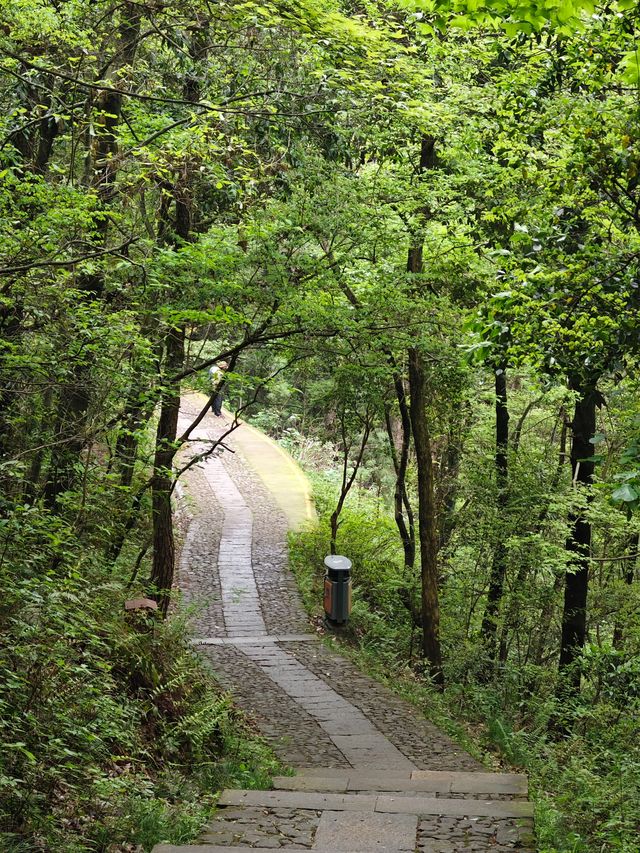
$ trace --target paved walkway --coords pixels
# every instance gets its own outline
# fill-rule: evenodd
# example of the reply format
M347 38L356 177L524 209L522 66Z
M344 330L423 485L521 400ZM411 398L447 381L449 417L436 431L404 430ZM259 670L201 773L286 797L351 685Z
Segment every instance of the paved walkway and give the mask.
M187 529L179 567L179 583L186 603L194 603L193 633L199 649L223 685L233 691L238 703L251 715L280 758L297 770L297 775L274 780L274 791L224 791L216 818L197 845L157 845L153 853L215 853L219 850L272 849L367 852L372 851L436 853L531 850L531 811L524 776L484 773L482 766L409 705L321 644L311 630L287 566L287 531L314 516L305 478L292 460L268 438L244 423L225 442L232 449L190 470L180 490ZM208 415L192 438L190 452L202 450L225 430L226 419ZM184 398L180 425L186 428L205 400L200 394Z

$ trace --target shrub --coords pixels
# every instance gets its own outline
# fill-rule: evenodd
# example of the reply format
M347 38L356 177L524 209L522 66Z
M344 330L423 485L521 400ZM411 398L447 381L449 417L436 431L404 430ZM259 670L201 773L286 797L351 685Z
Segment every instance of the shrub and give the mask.
M338 547L354 561L354 605L344 652L420 707L429 718L494 767L501 764L525 770L529 774L531 795L535 805L538 848L542 853L636 852L640 821L640 764L637 659L604 645L588 645L582 661L584 680L582 696L571 702L560 702L556 697L555 659L546 666L511 660L497 666L492 681L481 678L483 647L472 631L457 622L461 609L458 594L442 596L442 637L448 686L444 694L434 692L410 658L411 622L397 592L402 583L415 590L417 580L403 577L400 540L393 536L393 520L384 504L362 490L355 492L344 510ZM332 479L316 477L320 524L291 537L291 562L309 609L318 613L321 600L322 561L329 541L328 520L334 497ZM464 553L459 553L457 571L465 572Z
M254 741L227 695L220 691L190 647L182 619L135 626L123 614L123 590L116 582L97 584L72 573L21 578L2 572L4 595L0 612L0 628L5 642L0 652L0 824L9 850L77 851L145 849L161 840L184 842L194 837L213 808L215 791L238 776L244 784L260 784L276 766L265 747Z

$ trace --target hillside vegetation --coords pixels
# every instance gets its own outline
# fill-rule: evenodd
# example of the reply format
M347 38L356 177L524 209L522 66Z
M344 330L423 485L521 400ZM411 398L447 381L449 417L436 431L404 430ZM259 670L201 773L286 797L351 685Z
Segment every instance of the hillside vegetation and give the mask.
M424 696L485 728L513 759L536 767L540 786L552 788L569 832L548 833L546 849L631 851L636 843L638 770L640 415L637 373L640 245L638 11L632 0L300 0L121 0L5 0L0 7L0 566L2 577L0 683L2 722L0 811L9 850L122 850L149 847L164 825L189 836L230 761L259 780L271 761L255 746L233 747L242 724L189 654L173 589L176 555L172 497L193 429L177 419L183 390L222 392L241 417L254 417L328 472L333 488L321 539L304 544L315 561L326 547L350 552L360 574L354 629L366 650L409 674ZM125 620L123 601L141 593L159 604L154 628ZM349 507L355 484L367 497L360 510ZM211 388L209 368L227 366Z

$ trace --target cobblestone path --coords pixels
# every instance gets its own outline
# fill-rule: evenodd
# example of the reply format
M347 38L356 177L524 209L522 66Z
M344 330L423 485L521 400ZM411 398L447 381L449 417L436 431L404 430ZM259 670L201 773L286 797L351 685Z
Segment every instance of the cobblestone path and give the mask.
M523 775L484 773L482 766L408 704L321 644L310 628L286 563L286 531L312 516L306 482L291 460L267 438L243 423L224 443L231 449L189 470L181 487L181 515L187 529L179 566L179 583L185 602L194 606L193 639L221 683L233 692L238 703L251 715L280 758L297 771L295 776L274 779L274 791L224 791L215 820L195 845L156 845L153 853L214 853L225 850L272 849L401 853L435 853L533 851L531 808ZM208 414L192 437L188 453L200 452L225 431L227 419ZM180 426L186 428L205 402L202 394L184 398Z

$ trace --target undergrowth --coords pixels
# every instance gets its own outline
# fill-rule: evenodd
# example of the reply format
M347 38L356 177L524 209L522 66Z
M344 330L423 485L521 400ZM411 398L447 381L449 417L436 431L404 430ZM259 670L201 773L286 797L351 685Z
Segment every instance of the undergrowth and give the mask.
M640 735L633 673L618 673L618 682L598 681L597 667L611 664L600 660L585 663L586 678L581 697L570 703L559 703L556 696L554 667L519 666L509 662L498 668L489 683L477 677L482 649L471 633L464 639L452 628L456 616L444 590L442 601L442 637L448 689L443 694L432 688L420 665L418 637L406 604L408 596L417 595L417 577L409 578L404 573L401 550L392 518L379 499L364 489L356 489L342 514L339 538L340 551L353 560L353 609L347 635L326 639L366 670L419 707L430 719L491 768L524 770L529 776L531 797L534 803L539 853L637 853L640 828ZM336 497L333 476L311 473L319 516L318 524L290 537L290 561L307 609L313 616L321 615L323 559L328 552L329 535L328 518ZM561 721L561 732L551 723Z
M99 582L72 570L35 573L18 578L5 564L2 571L3 598L0 604L0 629L4 638L0 654L0 849L8 853L103 851L148 851L158 841L187 842L196 837L215 806L216 795L224 786L264 787L278 767L269 750L251 730L190 648L184 620L176 616L165 623L154 617L126 616L123 609L124 591L119 581Z

